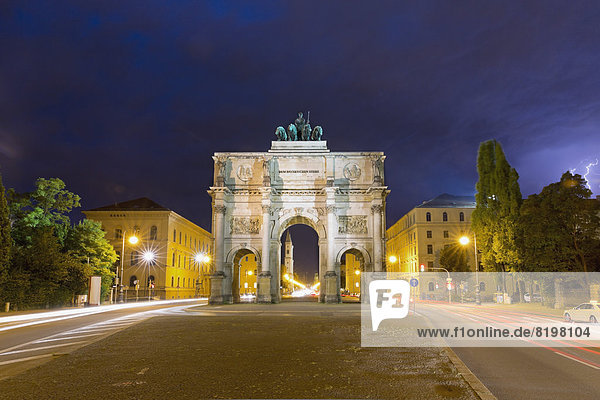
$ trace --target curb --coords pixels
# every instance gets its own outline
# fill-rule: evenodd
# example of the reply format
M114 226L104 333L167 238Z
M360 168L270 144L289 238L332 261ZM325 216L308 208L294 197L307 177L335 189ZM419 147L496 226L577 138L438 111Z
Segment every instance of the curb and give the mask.
M460 375L464 378L468 385L473 389L480 399L485 400L498 400L489 390L473 373L459 357L455 353L450 347L446 347L445 350L447 355L452 363L458 371Z

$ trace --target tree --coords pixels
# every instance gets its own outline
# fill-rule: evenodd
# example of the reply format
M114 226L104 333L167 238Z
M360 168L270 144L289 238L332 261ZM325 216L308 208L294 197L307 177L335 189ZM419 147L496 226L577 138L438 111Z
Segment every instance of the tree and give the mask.
M459 244L455 244L443 248L439 254L439 264L444 268L451 272L469 272L470 268L468 264L468 250L463 246Z
M589 199L592 193L586 186L586 181L578 174L574 175L567 171L562 176L559 182L553 183L543 188L540 194L529 196L523 203L521 210L520 224L523 228L523 233L521 245L524 263L529 271L548 271L552 272L561 271L581 271L586 272L590 270L590 261L600 259L600 240L597 235L600 224L598 201Z
M0 299L2 296L2 289L6 281L8 273L12 243L10 224L8 207L5 195L5 191L2 180L2 177L0 173Z
M522 201L517 172L507 161L501 146L496 140L490 140L481 144L479 149L477 166L479 177L476 187L476 208L473 213L472 220L472 227L477 237L478 249L481 253L480 259L485 271L498 271L517 270L521 263L520 249L518 245L519 229L519 212Z
M61 244L63 244L70 226L70 219L68 215L73 209L80 206L80 196L66 190L64 182L58 178L45 179L40 177L36 182L34 192L18 194L13 189L9 190L9 208L13 225L12 234L17 245L30 245L34 230L44 228L51 228Z
M69 252L64 252L52 228L41 228L33 233L30 246L21 246L15 250L15 255L12 261L8 287L8 299L20 307L52 305L61 305L70 301L74 295L83 290L91 273L86 264L80 262Z
M78 224L74 226L69 230L65 243L65 248L71 251L71 255L83 263L89 263L92 274L102 276L102 298L104 298L109 291L115 274L112 270L117 260L117 255L113 247L105 237L105 233L102 229L100 222L85 219Z

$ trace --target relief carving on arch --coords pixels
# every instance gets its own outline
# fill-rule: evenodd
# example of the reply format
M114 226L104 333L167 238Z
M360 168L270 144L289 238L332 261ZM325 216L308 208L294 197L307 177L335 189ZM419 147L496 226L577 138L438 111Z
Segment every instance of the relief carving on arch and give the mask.
M259 218L247 217L232 217L230 222L231 234L258 234L260 231L260 222Z
M367 216L338 216L338 234L368 234L367 225Z

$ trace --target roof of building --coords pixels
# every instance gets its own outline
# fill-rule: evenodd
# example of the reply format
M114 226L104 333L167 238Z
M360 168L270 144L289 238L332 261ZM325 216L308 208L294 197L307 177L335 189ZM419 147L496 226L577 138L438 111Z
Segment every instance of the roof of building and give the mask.
M291 242L291 235L289 230L287 231L286 242Z
M145 197L136 199L122 202L96 208L87 211L171 211L171 210L162 206L150 199Z
M457 196L445 193L425 202L415 207L418 208L475 208L476 206L475 198L472 196Z

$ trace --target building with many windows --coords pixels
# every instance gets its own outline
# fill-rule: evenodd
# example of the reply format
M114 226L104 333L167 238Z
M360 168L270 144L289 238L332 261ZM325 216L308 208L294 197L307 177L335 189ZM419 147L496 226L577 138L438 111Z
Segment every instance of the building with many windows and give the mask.
M386 254L387 270L394 272L418 272L422 264L426 270L439 267L439 258L440 252L445 246L457 245L461 236L468 236L472 239L471 226L471 216L476 204L473 197L444 194L415 207L386 230ZM468 247L469 259L469 266L475 271L475 255L472 241Z
M121 278L121 256L123 256L123 283L128 298L141 297L153 297L168 299L207 297L210 293L210 276L213 257L213 238L209 232L169 209L162 206L147 198L141 198L89 210L83 212L88 219L99 221L106 233L106 237L114 247L119 256L118 267ZM130 243L131 236L137 237L137 243Z

